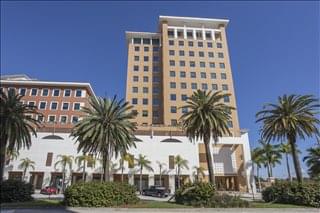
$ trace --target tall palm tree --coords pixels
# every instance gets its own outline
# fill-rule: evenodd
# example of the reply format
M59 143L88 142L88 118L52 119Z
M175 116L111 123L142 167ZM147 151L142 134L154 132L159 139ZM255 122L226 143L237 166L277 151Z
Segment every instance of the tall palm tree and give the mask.
M259 140L259 142L261 146L262 154L264 155L265 161L265 165L267 168L268 174L268 178L273 177L273 166L274 168L276 164L280 164L281 162L281 154L280 150L279 145L273 145L263 140Z
M82 168L82 179L84 183L86 180L86 164L94 164L95 159L94 159L92 155L87 155L84 153L85 154L76 157L75 159L75 163L78 163L79 168L82 162L83 163Z
M262 166L262 165L266 165L267 163L265 155L263 155L263 151L260 147L256 147L258 148L253 149L251 153L253 163L256 165L257 175L259 190L260 193L261 191L261 184L259 170ZM254 167L253 170L254 172Z
M15 90L10 90L7 94L0 90L0 118L1 122L0 135L0 183L3 179L4 167L6 159L6 151L11 152L15 150L18 152L22 147L30 148L31 144L31 134L36 135L36 127L40 127L40 122L30 116L26 116L26 114L39 115L36 110L36 107L21 103L21 99L23 96L16 94Z
M314 136L319 137L320 133L317 127L320 123L320 120L315 116L318 114L319 104L319 100L310 95L284 95L278 98L278 103L274 104L268 104L264 106L263 110L262 110L256 114L257 119L256 122L262 122L262 138L269 142L273 140L282 141L287 141L291 145L292 155L297 179L300 183L303 181L300 163L298 155L296 142L298 138L305 139L306 135L308 137Z
M62 192L64 192L65 186L65 180L67 169L68 166L70 171L71 171L72 167L73 160L73 156L69 155L58 155L57 158L59 159L55 164L54 166L56 170L58 165L60 165L62 168Z
M123 153L121 156L120 160L119 161L121 172L121 182L125 181L124 180L124 167L125 169L124 165L124 162L128 162L128 165L134 164L134 160L129 153Z
M135 145L135 144L132 138L134 138L134 131L136 128L136 123L131 121L136 115L131 111L132 107L128 102L124 102L124 100L117 101L116 96L112 99L100 98L91 98L89 102L91 107L83 107L82 110L86 115L81 121L76 124L72 130L72 135L77 138L79 144L78 147L78 151L82 150L83 152L90 153L96 153L102 156L105 181L110 181L110 159L114 154L117 159L117 155Z
M29 168L32 168L34 171L35 167L35 162L28 158L25 158L20 160L22 162L19 164L19 168L22 169L23 169L23 180L25 179L26 173Z
M155 162L158 164L159 168L159 185L162 186L162 181L163 167L167 165L166 164L159 161Z
M193 173L195 177L196 182L199 182L200 180L200 176L204 177L205 175L205 171L204 173L205 169L204 168L200 166L201 167L194 166L193 169L195 169L195 172Z
M181 180L180 179L181 169L189 169L188 164L188 160L184 159L179 155L177 155L176 157L175 155L174 163L176 166L177 175L178 179L178 187L179 189L181 184L180 183Z
M230 135L231 133L228 127L228 123L231 119L231 110L234 108L222 103L223 98L231 96L228 94L224 94L220 91L214 93L198 90L189 98L188 97L187 103L184 107L188 109L188 112L182 115L181 118L183 127L185 130L187 135L191 141L198 140L198 139L203 140L205 146L207 163L208 167L209 175L209 181L214 184L215 181L212 156L210 150L210 140L212 137L215 143L218 143L218 138L224 135Z
M308 153L308 155L302 159L306 162L306 163L309 168L308 167L308 172L311 178L319 179L320 181L320 147L313 147L315 148L311 148L307 149Z
M150 161L146 158L147 157L141 154L139 154L138 158L134 159L136 160L136 164L139 168L140 172L140 176L139 189L141 195L142 193L142 175L143 169L145 169L149 171L153 171L153 168L151 166L151 161Z
M289 154L293 153L292 152L290 144L287 143L283 144L285 143L281 143L280 148L280 152L284 154L285 154L286 164L288 174L288 178L290 182L292 182L292 178L290 169L289 160Z

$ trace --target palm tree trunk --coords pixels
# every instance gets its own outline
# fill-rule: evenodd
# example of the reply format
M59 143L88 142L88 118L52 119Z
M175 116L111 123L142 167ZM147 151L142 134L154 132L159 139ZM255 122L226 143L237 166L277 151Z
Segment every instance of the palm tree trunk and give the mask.
M23 180L24 182L25 178L27 167L25 167L23 173Z
M139 183L140 181L139 188L140 194L142 194L142 171L143 167L141 165L140 170L140 179Z
M178 166L178 188L180 188L180 166Z
M267 170L268 176L270 179L271 176L269 163L267 163Z
M86 178L85 166L86 168L86 161L84 160L83 166L83 170L82 179L84 183L86 180L85 176Z
M124 178L124 173L123 175L124 169L123 164L121 167L121 181L123 184Z
M62 193L64 193L65 183L65 171L66 173L65 168L65 164L63 167L62 180Z
M161 177L162 176L161 165L159 169L160 170L159 177L159 185L162 186L161 180L162 182Z
M5 135L2 139L1 137L0 154L0 182L4 181L3 180L4 171L6 156L7 139L7 138Z
M261 192L261 183L259 175L259 168L257 165L257 174L259 189L260 194Z
M270 168L270 173L271 177L273 177L273 173L272 166L273 165L269 164Z
M210 150L210 137L206 135L204 137L204 141L206 153L207 164L208 168L209 176L209 181L211 184L215 184L215 179L213 167L213 161L212 156Z
M298 153L296 147L296 140L295 136L290 136L288 133L288 141L291 146L292 152L292 156L294 164L296 175L297 179L299 183L302 183L303 180L302 175L300 163Z
M103 161L105 162L104 169L104 174L105 182L109 182L110 180L110 171L108 170L110 170L109 166L110 168L109 150L107 150L104 156L104 157Z
M288 176L289 181L292 182L291 172L290 171L290 167L289 162L288 155L286 152L285 156L286 154L286 164L287 168Z

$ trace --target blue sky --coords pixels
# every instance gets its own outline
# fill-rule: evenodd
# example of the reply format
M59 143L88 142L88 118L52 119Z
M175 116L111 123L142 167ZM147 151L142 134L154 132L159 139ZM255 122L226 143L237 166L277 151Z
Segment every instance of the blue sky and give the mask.
M125 40L125 31L157 31L158 15L188 16L230 19L227 33L236 92L240 123L241 127L249 130L251 146L256 146L256 142L259 138L258 130L259 126L255 122L255 113L262 108L263 103L276 101L277 96L284 94L313 94L319 98L319 58L319 28L320 24L319 2L179 2L105 2L101 1L93 2L86 1L70 2L55 1L39 2L24 1L17 2L1 1L1 74L25 73L32 77L45 80L90 82L98 95L106 95L111 96L115 94L121 97L125 96L127 52ZM316 139L308 139L304 141L298 141L301 150L314 145ZM279 166L274 170L277 176L286 177L286 171L283 166Z

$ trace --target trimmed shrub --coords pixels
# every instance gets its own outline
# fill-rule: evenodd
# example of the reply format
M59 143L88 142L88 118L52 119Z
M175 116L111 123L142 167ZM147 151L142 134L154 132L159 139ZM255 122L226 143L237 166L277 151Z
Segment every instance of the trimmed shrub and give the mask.
M225 194L221 194L215 193L215 186L209 183L199 182L197 183L189 183L183 186L175 192L175 199L176 203L186 205L197 207L209 207L216 208L220 207L224 208L231 207L248 207L250 202L242 200L237 196L232 196Z
M262 197L265 202L271 202L289 204L301 205L315 207L320 208L320 183L307 182L300 184L297 182L292 182L292 183L285 181L277 181L276 183L262 191Z
M1 203L10 202L21 202L33 200L32 196L31 196L34 192L34 190L32 184L19 180L6 180L1 183Z
M135 187L128 184L112 182L90 182L86 183L77 183L68 187L65 191L64 196L65 194L64 202L67 206L82 207L107 207L123 205L127 204L131 204L138 203L139 199L136 194L136 190Z

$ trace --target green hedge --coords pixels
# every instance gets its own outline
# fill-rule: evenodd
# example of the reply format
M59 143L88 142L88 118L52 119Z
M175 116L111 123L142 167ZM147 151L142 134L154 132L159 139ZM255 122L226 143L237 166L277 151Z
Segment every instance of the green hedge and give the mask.
M1 190L1 203L12 202L21 202L33 200L32 196L31 196L34 192L34 190L32 184L19 180L5 180L0 184Z
M271 186L262 191L262 197L264 201L268 202L272 202L288 204L292 204L308 206L320 208L320 183L312 183L307 182L300 184L296 182L287 182L281 181L283 182L277 182Z
M219 194L215 192L215 186L209 183L199 182L197 183L189 183L183 186L175 192L175 199L176 203L186 205L197 207L209 207L216 208L220 207L224 208L231 207L249 207L249 202L242 200L237 196L232 196L225 194Z
M64 195L65 195L64 202L67 206L84 207L104 207L117 206L127 204L133 204L139 201L139 200L136 194L136 189L132 186L127 184L112 182L90 182L86 183L79 183L72 185L66 189Z

